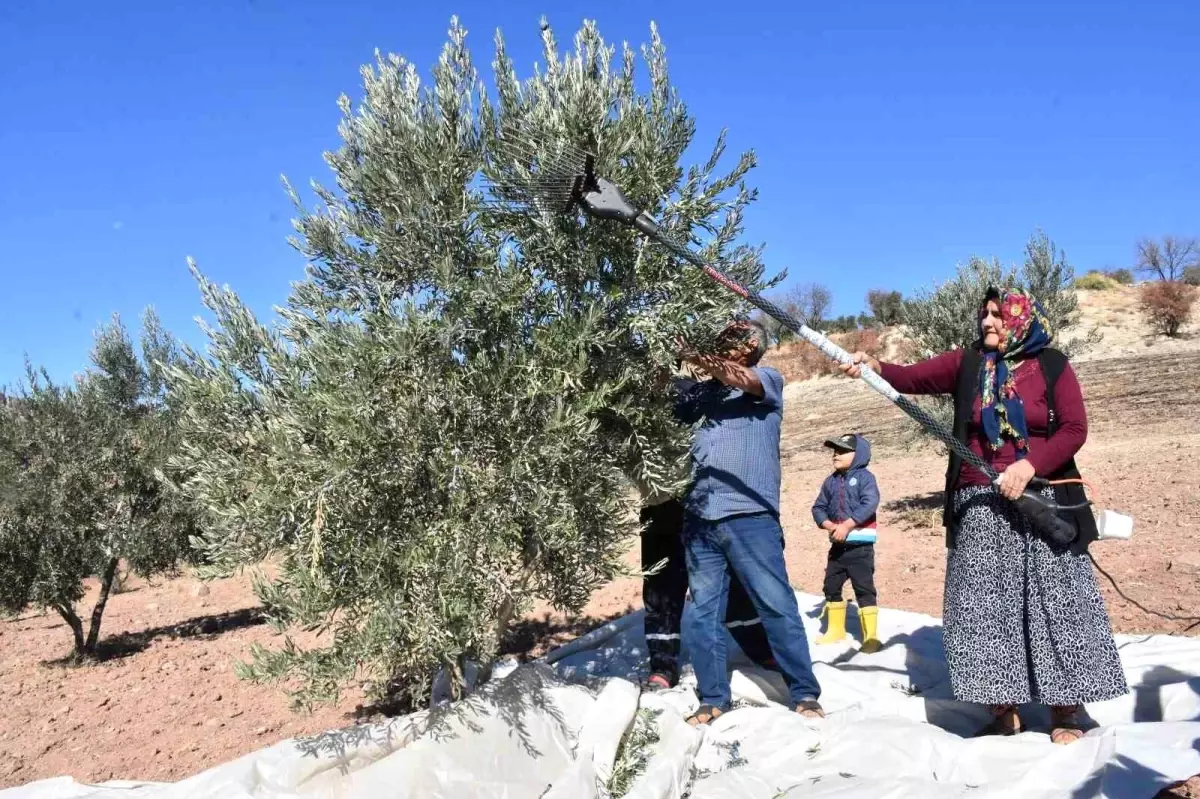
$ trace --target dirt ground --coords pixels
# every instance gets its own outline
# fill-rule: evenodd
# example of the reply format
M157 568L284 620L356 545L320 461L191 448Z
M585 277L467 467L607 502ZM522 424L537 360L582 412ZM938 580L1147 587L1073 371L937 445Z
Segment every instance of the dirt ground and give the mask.
M337 705L306 716L291 712L283 691L238 680L232 666L255 642L270 645L277 639L257 614L248 579L222 580L205 589L189 577L150 585L134 581L128 591L112 596L104 621L107 657L97 664L73 668L57 662L69 651L70 635L57 615L28 615L0 620L0 788L61 774L92 782L113 778L173 781L286 738L350 724L361 697L352 691ZM1099 504L1135 517L1133 540L1100 542L1092 548L1096 561L1118 581L1124 596L1099 577L1116 631L1130 633L1196 634L1200 629L1200 431L1200 341L1148 345L1119 295L1089 301L1087 313L1106 326L1108 313L1129 327L1077 365L1089 410L1090 435L1078 460ZM808 509L829 466L821 441L848 430L866 434L875 444L874 468L883 494L876 564L881 604L940 616L945 543L937 519L944 462L927 443L906 450L913 423L858 381L823 378L788 385L785 395L783 517L790 579L798 589L819 594L827 541L812 525ZM640 605L640 582L622 579L597 592L579 619L546 612L533 613L515 627L508 650L535 654ZM1138 607L1135 603L1176 618L1162 618ZM1200 781L1188 785L1200 797Z
M129 591L111 597L104 619L105 660L77 668L57 663L70 649L70 631L56 614L31 615L0 621L0 788L60 774L91 782L113 779L177 780L290 736L348 724L356 700L349 696L341 706L308 716L293 714L283 693L272 687L254 686L235 677L233 661L246 657L252 643L273 644L273 634L256 612L257 602L246 579L213 582L207 594L190 578L150 585L132 580Z

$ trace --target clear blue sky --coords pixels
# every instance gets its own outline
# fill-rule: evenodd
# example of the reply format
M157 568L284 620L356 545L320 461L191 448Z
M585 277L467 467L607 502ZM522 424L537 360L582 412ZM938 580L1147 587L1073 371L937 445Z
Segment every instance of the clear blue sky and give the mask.
M753 3L387 2L121 0L110 2L0 2L0 243L0 385L19 378L24 352L62 379L85 365L93 329L116 310L132 327L144 306L155 305L169 328L193 343L201 340L192 320L202 309L184 259L193 255L207 274L231 285L262 314L284 299L304 261L286 245L291 209L278 180L284 173L298 185L329 177L320 153L336 146L337 94L360 95L358 69L378 49L403 54L427 69L435 60L451 13L461 16L480 65L488 70L493 29L502 28L524 77L538 57L538 20L544 11L565 43L584 17L596 18L606 39L644 42L652 18L665 37L675 83L697 117L702 143L727 126L732 150L758 149L760 199L748 218L748 240L766 242L769 267L831 286L837 313L857 312L869 287L913 288L944 277L973 252L1015 261L1027 236L1039 225L1063 247L1078 269L1128 264L1138 235L1200 234L1200 70L1195 57L1200 8L1196 0L966 3L959 2Z

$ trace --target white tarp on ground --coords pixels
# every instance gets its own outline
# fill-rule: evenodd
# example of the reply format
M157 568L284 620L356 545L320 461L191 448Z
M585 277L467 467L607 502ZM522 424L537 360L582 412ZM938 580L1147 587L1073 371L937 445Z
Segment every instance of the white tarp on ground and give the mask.
M1087 707L1099 727L1070 746L1054 746L1044 731L1047 718L1029 714L1026 722L1040 731L1009 738L970 738L989 718L984 710L951 701L937 620L917 614L884 609L878 618L884 650L865 656L852 644L813 648L827 719L805 720L774 702L786 696L778 676L733 660L736 709L705 729L690 729L682 719L697 704L689 674L675 691L641 695L635 684L646 658L640 612L624 617L554 652L546 661L523 666L453 706L400 719L333 732L305 741L289 740L174 784L121 783L87 786L59 777L0 792L0 799L168 799L326 797L373 797L604 798L622 736L638 720L650 719L659 740L642 749L645 765L625 795L637 799L750 799L787 796L826 797L1147 797L1200 771L1200 639L1158 635L1117 637L1132 693L1120 699ZM800 594L811 638L816 636L820 597Z

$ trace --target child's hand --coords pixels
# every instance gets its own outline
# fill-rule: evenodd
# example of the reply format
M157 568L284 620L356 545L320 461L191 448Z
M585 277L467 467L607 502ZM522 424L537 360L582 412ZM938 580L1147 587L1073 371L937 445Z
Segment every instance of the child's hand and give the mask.
M835 525L831 530L830 541L837 543L844 543L847 539L848 535L855 525L851 520L846 520Z

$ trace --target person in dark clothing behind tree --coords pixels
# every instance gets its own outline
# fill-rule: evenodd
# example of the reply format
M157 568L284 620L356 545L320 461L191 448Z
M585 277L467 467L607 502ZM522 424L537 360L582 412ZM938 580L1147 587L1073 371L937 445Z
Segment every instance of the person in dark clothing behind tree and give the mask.
M683 540L684 509L681 500L670 495L656 493L635 479L642 497L641 569L646 572L665 558L667 563L662 569L643 578L644 630L649 658L650 675L646 687L660 689L676 686L679 678L679 659L681 644L681 619L688 586ZM731 574L725 625L741 650L757 665L770 669L777 669L762 623L741 583ZM698 382L692 379L675 378L673 382L678 396L682 396Z
M877 530L876 513L881 497L875 477L868 469L871 457L870 445L865 437L850 433L825 442L825 446L833 450L834 471L824 482L812 509L813 518L817 525L829 534L831 544L824 581L825 611L828 621L827 634L816 640L817 644L835 643L844 639L847 604L842 597L845 581L850 579L858 606L863 640L860 651L872 654L882 647L877 635L877 595L874 582L874 546Z

